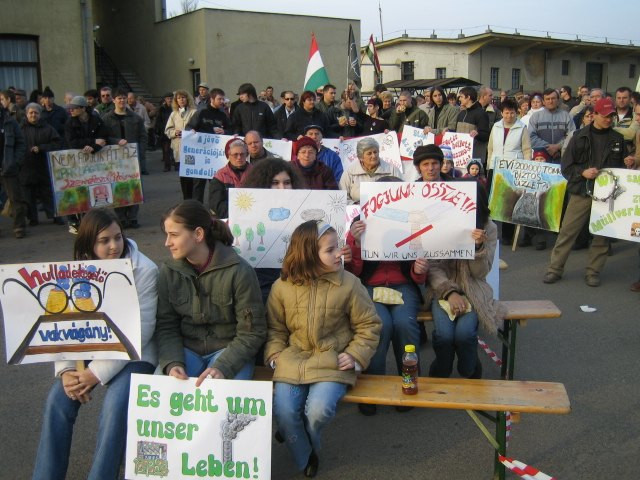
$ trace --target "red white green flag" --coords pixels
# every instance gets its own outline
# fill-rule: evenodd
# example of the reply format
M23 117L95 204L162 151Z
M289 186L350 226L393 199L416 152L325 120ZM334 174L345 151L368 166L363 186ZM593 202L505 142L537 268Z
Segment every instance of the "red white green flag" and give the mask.
M329 83L329 79L320 54L315 36L312 32L311 42L308 65L307 67L304 84L304 90L309 90L315 92L317 88L321 87Z
M373 38L373 34L370 37L369 43L366 50L367 55L374 67L377 76L379 76L381 72L381 68L377 54Z

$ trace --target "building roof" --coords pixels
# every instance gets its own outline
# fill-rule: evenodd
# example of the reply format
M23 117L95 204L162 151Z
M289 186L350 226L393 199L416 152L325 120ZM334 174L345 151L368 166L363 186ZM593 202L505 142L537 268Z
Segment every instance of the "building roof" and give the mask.
M385 82L385 86L389 89L420 91L425 90L430 87L440 86L444 89L459 88L467 86L478 86L481 84L473 80L462 77L452 77L454 78L432 79L404 80L397 80Z

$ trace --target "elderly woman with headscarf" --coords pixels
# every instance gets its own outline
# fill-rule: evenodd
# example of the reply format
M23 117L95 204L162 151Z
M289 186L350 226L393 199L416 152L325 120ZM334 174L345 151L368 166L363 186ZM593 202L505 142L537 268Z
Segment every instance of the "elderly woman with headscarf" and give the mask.
M177 90L174 94L172 104L173 111L168 120L165 127L165 134L171 141L171 147L173 151L175 164L179 164L180 160L182 134L191 119L196 114L196 110L192 96L186 90ZM193 195L193 178L185 177L180 177L180 183L183 196L183 199L191 199Z
M53 196L46 152L62 149L62 141L56 130L50 125L41 119L42 107L35 103L31 103L26 106L25 113L25 121L21 123L26 145L26 152L23 164L19 174L21 184L28 207L28 215L31 226L38 225L38 197L42 202L47 218L53 218L55 224L65 224L60 217L54 217L54 211Z
M368 137L364 137L358 142L356 147L358 162L352 162L348 169L343 173L339 185L341 190L346 190L349 203L359 203L360 199L360 182L376 181L379 177L392 176L402 178L402 173L394 166L379 159L379 144L375 139Z
M215 214L219 218L228 218L228 192L229 188L236 188L240 186L245 176L251 167L248 161L248 148L246 143L241 138L232 138L225 146L225 155L228 160L228 164L218 170L209 184L209 207Z

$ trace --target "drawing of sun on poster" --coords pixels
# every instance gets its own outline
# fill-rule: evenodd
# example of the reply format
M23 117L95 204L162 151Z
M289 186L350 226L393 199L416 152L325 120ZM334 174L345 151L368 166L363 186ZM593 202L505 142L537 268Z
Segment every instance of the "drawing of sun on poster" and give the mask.
M499 221L523 225L558 232L560 227L563 200L566 188L566 181L561 173L560 165L551 163L522 160L512 160L496 159L494 166L494 173L489 203L492 219Z
M291 235L297 226L309 220L323 221L331 225L336 229L339 239L343 238L345 227L346 192L337 190L291 190L234 188L229 190L229 226L234 237L234 247L239 254L255 268L277 268L281 266L290 241Z
M47 154L57 216L83 213L94 207L106 206L120 207L143 203L143 194L138 157L138 146L134 143L121 146L112 145L103 147L99 152L89 154L77 149L70 150L52 151Z
M57 263L42 263L7 265L0 266L0 301L5 330L7 362L11 364L20 364L64 360L82 360L105 359L139 360L141 352L140 312L131 263L128 259Z
M450 258L465 259L474 259L475 248L471 233L476 223L476 182L428 182L420 183L398 182L361 182L361 202L362 218L366 224L366 229L361 239L362 260L393 261L421 258L436 259Z
M594 199L592 203L589 229L592 234L632 241L640 243L640 172L626 169L612 169L602 170L594 182L593 195Z
M247 478L267 480L271 478L272 382L262 381L221 380L205 379L200 387L195 387L196 378L181 380L167 376L133 374L131 378L129 399L125 477L129 479L140 479L159 478L173 480L192 478Z

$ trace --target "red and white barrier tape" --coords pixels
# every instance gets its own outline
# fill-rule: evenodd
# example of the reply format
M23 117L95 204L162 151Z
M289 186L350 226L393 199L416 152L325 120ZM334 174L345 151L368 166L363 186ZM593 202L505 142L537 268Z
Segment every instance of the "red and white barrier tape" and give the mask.
M478 338L478 343L479 345L482 349L498 366L502 366L502 361L496 353L479 337Z
M509 445L509 441L511 437L511 429L512 427L511 414L508 410L506 413L506 431L505 435L506 439L506 446L508 447Z
M499 461L507 468L522 478L528 480L554 480L556 479L536 469L517 460L499 455Z

